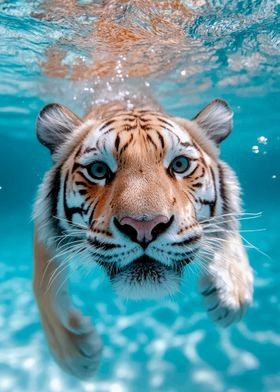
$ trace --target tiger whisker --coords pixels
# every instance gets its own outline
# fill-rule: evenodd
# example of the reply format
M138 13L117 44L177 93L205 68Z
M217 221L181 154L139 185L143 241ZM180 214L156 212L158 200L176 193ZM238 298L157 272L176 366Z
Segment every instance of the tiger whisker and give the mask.
M63 262L65 263L61 263L54 271L51 275L49 280L48 283L45 293L47 294L48 292L51 288L56 279L58 278L61 273L68 269L68 267L69 267L67 262Z
M70 244L65 244L61 245L58 249L58 253L51 259L49 260L52 261L53 259L60 258L69 252L72 252L75 247L76 246L82 244L86 243L85 242L84 240L77 240L75 241L74 241Z
M87 239L85 238L79 238L75 236L74 236L71 241L71 236L64 236L66 237L62 237L58 242L57 240L57 248L58 250L63 246L69 244L67 245L71 245L79 241L84 241ZM67 243L63 243L65 240L66 242ZM62 243L62 245L60 244Z
M246 247L248 247L254 249L264 256L270 259L272 258L264 252L249 241L243 236L239 233L239 234L242 239L242 240L246 242L246 244L242 244ZM235 233L235 231L229 230L222 230L219 232L224 232ZM209 239L214 240L211 237L207 237L208 241ZM220 239L219 237L219 240L228 241L225 239ZM220 231L216 231L214 232L218 232Z
M74 248L77 244L76 243L65 250L65 249L54 256L50 259L48 261L41 280L41 286L42 284L48 269L52 262L53 262L58 258L70 252L73 252Z
M204 226L203 225L203 231L206 232L212 232L212 231L206 230L204 228L206 227L207 230L208 226L210 229L211 230L212 226L214 229L215 227L219 229L221 232L221 230L225 232L235 232L234 230L226 229L222 227L220 227L218 223L216 224L211 224ZM261 228L257 229L244 229L238 230L239 233L246 232L262 232L268 230L265 228ZM214 230L213 230L214 233L216 231Z
M240 212L238 213L231 213L223 214L208 218L202 221L199 221L200 224L202 224L206 222L209 222L214 220L219 219L223 217L228 217L232 216L236 218L236 217L241 216L241 218L243 217L247 217L248 219L252 219L261 217L262 216L262 212L254 213Z
M271 257L260 249L253 244L244 237L245 236L240 235L243 241L244 241L254 249L264 256L271 260Z
M214 242L219 244L220 243L222 247L222 243L228 243L229 240L227 239L216 237L208 237L204 239L204 243L202 244L206 244L207 242L211 243L209 242ZM252 248L251 246L243 244L243 246L250 248ZM238 240L236 243L238 244ZM233 241L233 239L230 240Z
M60 221L64 222L73 227L81 229L87 229L89 228L85 225L73 223L73 222L68 220L65 218L59 217L55 215L52 216L52 217Z
M44 270L40 283L40 287L42 287L45 276L49 267L57 258L62 256L62 255L66 254L71 251L73 246L77 244L75 243L76 244L71 244L65 253L62 252L55 255L50 259L47 262L47 264Z
M78 235L82 233L82 234L86 234L87 233L83 230L79 230L81 229L77 230L71 230L71 232L65 233L65 232L62 234L50 237L50 239L59 240L61 238L71 237L75 237L78 233Z
M74 223L73 222L68 220L65 218L60 217L56 216L54 216L52 217L66 223L71 226L74 227L87 230L89 229L89 226L80 224ZM99 222L103 220L105 218L102 216L98 218L94 218L91 222L91 227L94 224Z
M51 286L61 273L65 271L69 266L69 260L74 257L79 256L87 250L87 249L78 247L76 250L72 250L72 252L61 264L61 265L66 268L57 267L56 269L50 278L48 286L47 291L51 288Z
M255 216L254 218L250 217L243 217L245 218L236 219L232 219L220 221L208 222L201 224L202 228L214 225L222 225L226 223L234 223L239 222L244 220L255 219Z
M63 286L64 286L67 281L69 277L68 274L59 286L56 291L56 297L59 293L59 292ZM81 256L80 257L86 253L88 249L86 248L84 249L82 249L81 252L77 253L77 256ZM78 270L80 266L81 268L82 266L82 265L75 265L75 270ZM56 276L55 278L56 280L58 276Z

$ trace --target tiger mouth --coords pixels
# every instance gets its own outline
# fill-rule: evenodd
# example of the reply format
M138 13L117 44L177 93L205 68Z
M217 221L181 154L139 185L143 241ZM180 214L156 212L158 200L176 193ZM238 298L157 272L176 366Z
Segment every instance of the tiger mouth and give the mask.
M166 265L161 262L146 255L144 255L139 258L133 261L129 264L123 267L117 265L117 263L110 263L102 262L100 263L105 270L109 276L112 281L118 276L127 277L132 282L139 283L147 280L154 281L160 283L165 277L169 272L175 273L179 278L182 274L183 268L192 261L192 257L181 261L176 262L171 266Z
M146 299L156 299L172 295L178 292L181 284L184 266L190 263L192 261L189 259L174 263L170 266L166 265L161 262L146 255L144 255L125 266L121 267L115 264L107 263L101 263L110 278L113 287L115 291L120 297L133 300Z

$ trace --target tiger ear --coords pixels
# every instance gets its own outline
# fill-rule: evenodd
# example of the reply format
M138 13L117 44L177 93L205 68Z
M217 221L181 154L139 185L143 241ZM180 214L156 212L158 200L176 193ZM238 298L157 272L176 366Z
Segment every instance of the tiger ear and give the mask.
M68 109L62 105L54 103L46 105L40 112L38 116L36 124L37 136L38 140L51 151L52 154L64 143L75 128L79 126L82 122L75 114Z
M195 116L192 120L196 122L204 131L208 137L218 145L230 134L232 129L233 123L233 112L225 101L221 99L216 99L210 103Z

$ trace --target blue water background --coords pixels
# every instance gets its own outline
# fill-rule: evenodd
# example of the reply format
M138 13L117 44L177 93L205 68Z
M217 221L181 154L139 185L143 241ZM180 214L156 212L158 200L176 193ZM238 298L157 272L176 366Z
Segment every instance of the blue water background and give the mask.
M62 372L53 361L48 351L31 289L32 267L32 231L31 213L36 190L46 169L51 165L49 154L36 140L34 125L38 111L47 102L58 101L66 104L78 113L83 112L85 84L91 86L93 82L73 82L44 76L40 68L45 48L54 42L62 27L53 22L39 21L31 16L32 2L1 2L0 126L0 391L24 392L89 391L136 392L149 391L168 392L261 391L280 392L280 303L279 298L280 276L280 163L279 92L277 84L279 65L279 29L277 33L277 6L275 2L247 2L252 7L243 8L236 3L239 14L230 10L223 19L212 8L193 21L186 31L191 47L192 39L202 37L200 67L188 73L193 65L191 57L183 56L177 67L165 75L153 76L135 82L149 87L168 113L188 118L194 116L203 106L216 97L227 99L235 114L233 134L222 144L222 158L233 166L241 182L245 211L263 213L260 219L244 221L243 229L266 229L243 234L257 249L248 250L255 277L254 303L243 321L227 329L220 329L209 321L196 288L196 278L188 272L180 293L173 299L139 302L124 301L117 298L107 279L98 272L87 278L74 276L72 286L75 304L91 317L104 342L104 355L98 372L93 381L80 382ZM241 20L241 14L245 18L252 16L248 25L234 29L234 24ZM219 22L226 29L216 34L210 29Z

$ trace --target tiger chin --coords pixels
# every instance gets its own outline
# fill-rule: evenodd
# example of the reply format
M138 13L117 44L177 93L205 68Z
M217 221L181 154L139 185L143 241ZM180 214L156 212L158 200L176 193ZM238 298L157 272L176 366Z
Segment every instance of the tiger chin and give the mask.
M45 106L37 118L37 136L40 142L50 150L54 165L46 174L40 187L34 210L35 231L34 246L34 290L49 346L56 360L64 370L82 379L90 378L96 370L102 350L101 342L89 320L73 308L68 290L68 268L79 266L91 270L98 264L109 277L117 294L123 297L135 299L160 297L176 293L180 287L184 271L190 264L202 266L198 286L209 316L218 324L227 326L240 320L252 300L253 276L239 232L240 201L238 180L230 167L219 159L219 145L232 131L232 111L224 100L215 99L191 120L174 117L154 108L136 107L129 110L119 102L94 108L83 120L62 105L52 104Z

